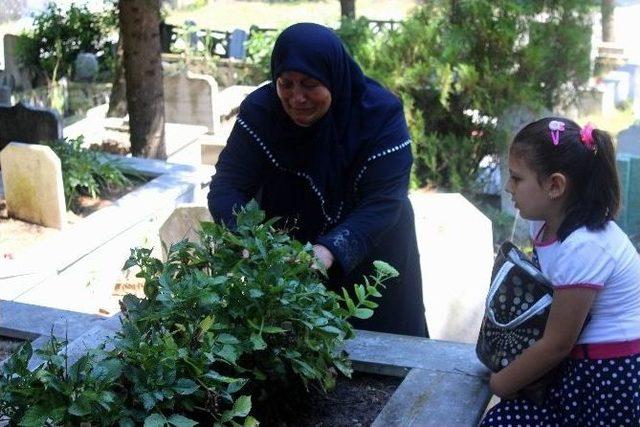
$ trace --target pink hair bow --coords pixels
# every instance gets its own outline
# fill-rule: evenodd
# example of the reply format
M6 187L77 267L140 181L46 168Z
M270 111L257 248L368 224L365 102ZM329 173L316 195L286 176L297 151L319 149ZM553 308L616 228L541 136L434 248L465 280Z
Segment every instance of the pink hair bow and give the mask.
M565 122L553 120L549 122L549 129L551 134L551 138L554 145L558 145L560 140L560 132L561 132L565 130Z
M595 128L591 123L587 123L580 131L580 137L583 144L589 149L594 149L594 146L593 131Z

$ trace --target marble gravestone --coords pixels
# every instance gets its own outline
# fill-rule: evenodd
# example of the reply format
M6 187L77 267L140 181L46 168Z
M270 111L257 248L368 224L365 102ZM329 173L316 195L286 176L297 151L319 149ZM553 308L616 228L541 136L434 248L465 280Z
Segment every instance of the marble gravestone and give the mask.
M166 262L167 256L167 252L171 245L186 239L193 242L199 241L198 231L200 230L200 222L213 220L206 206L194 204L182 204L177 207L160 227L159 232L162 249L162 257Z
M2 165L2 178L6 203L9 216L15 218L48 227L61 229L65 223L66 212L60 159L56 155L49 146L11 142L0 153L0 161Z

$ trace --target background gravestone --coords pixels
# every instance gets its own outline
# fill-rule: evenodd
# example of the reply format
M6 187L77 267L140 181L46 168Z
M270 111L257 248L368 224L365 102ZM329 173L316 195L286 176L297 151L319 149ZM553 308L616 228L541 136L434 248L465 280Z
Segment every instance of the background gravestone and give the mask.
M486 296L489 288L494 255L493 250L492 223L488 218L459 193L435 193L413 192L410 197L414 209L423 285L423 295L425 311L430 338L469 343L476 343L484 311Z
M640 156L640 125L633 125L628 128L622 131L618 134L616 138L617 142L616 150L617 154L623 154L635 156Z
M236 29L230 34L229 45L229 57L242 60L246 58L246 49L245 44L247 40L247 34L244 30L240 29Z
M9 86L1 84L1 81L0 83L0 106L10 106L11 104L11 89Z
M58 113L53 110L33 108L21 103L19 103L12 107L0 106L0 151L11 142L17 142L35 144L44 141L62 138L62 125Z
M66 212L60 159L56 155L49 146L11 142L0 153L0 161L3 165L2 176L5 198L9 216L29 222L43 225L49 227L61 229L64 225Z
M620 226L632 239L636 239L640 238L640 126L634 125L617 134L617 138L616 157L621 186L621 199L622 205L617 221Z
M617 157L617 163L621 186L621 199L622 205L617 221L623 231L625 231L633 241L640 242L640 157L629 156L620 153Z
M18 59L16 53L16 46L19 36L9 34L5 34L3 38L4 58L5 76L12 90L27 90L32 89L32 86L27 72L20 68Z
M185 74L164 75L164 92L165 118L166 122L194 125L206 126L209 133L216 133L220 128L220 113L217 105L218 85L214 78L210 76L189 73Z
M166 262L167 252L171 245L186 239L193 242L199 242L198 231L201 229L200 222L213 220L207 207L201 205L191 204L185 204L177 206L160 228L159 233L162 249L162 259Z

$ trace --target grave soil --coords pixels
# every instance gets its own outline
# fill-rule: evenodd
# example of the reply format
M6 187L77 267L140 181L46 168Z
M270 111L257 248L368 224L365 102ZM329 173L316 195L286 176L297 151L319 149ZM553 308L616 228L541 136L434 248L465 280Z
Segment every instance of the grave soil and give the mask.
M7 207L5 199L0 198L0 259L13 259L23 250L33 245L58 234L60 230L39 225L8 217ZM78 196L72 203L71 210L67 211L66 220L66 226L73 225L83 218L104 207L111 205L119 198L141 186L145 182L135 182L125 187L117 189L103 189L101 196L93 198L85 195Z
M311 390L309 394L301 398L297 398L291 393L287 393L276 406L271 402L268 406L272 409L266 413L260 414L259 405L255 415L263 426L286 427L362 427L371 425L402 381L402 378L364 373L354 372L351 379L342 376L338 377L335 389L328 393L318 390ZM280 408L276 411L272 411L274 407Z

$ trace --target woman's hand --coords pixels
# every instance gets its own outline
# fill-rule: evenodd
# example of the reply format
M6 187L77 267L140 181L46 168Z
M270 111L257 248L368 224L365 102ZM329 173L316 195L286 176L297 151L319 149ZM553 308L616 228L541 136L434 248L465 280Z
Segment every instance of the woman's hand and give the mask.
M321 262L327 271L332 265L334 261L334 256L326 247L322 245L317 244L313 245L313 249L315 257ZM315 264L314 267L318 267Z

